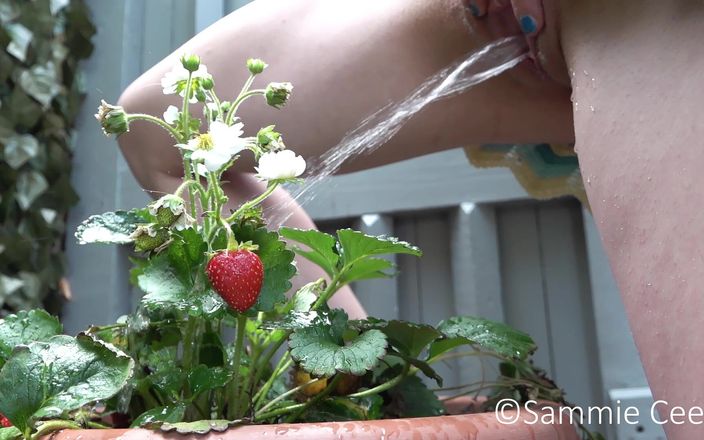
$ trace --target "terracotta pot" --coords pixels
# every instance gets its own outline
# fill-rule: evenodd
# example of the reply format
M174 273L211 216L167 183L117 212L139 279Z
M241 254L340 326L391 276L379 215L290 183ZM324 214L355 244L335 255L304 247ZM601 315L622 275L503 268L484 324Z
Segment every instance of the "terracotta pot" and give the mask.
M429 440L437 439L460 440L579 440L574 427L568 424L558 425L539 424L531 425L522 423L534 417L519 418L516 423L509 425L500 424L493 413L482 413L425 418L349 422L336 422L301 424L254 425L232 428L225 432L213 432L206 435L184 435L158 432L140 429L122 430L68 430L55 434L52 440L109 440L113 439L126 440L177 440L185 438L203 440L256 440L283 437L287 440Z

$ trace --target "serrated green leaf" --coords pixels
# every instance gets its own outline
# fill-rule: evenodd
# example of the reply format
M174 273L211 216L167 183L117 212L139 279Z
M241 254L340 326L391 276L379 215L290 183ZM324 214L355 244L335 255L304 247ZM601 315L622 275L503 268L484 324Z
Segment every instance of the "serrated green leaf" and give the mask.
M160 407L154 408L143 413L134 420L130 426L130 428L136 428L144 426L149 426L164 423L178 423L183 419L187 405L180 403L172 406Z
M58 319L50 315L42 310L38 309L29 311L21 311L14 315L10 315L0 321L0 359L8 360L15 346L20 345L25 345L37 341L47 341L52 337L61 334L62 330L62 326Z
M345 270L341 278L341 282L348 283L368 279L393 277L394 273L387 272L387 270L396 268L392 262L384 259L369 257L365 257L358 260Z
M384 332L388 338L391 345L401 352L412 357L418 357L429 344L442 336L442 333L430 325L413 323L400 320L395 320L387 321L371 318L370 319L353 322L354 327L362 329L368 329L372 328L380 330Z
M387 412L393 415L401 418L424 417L431 417L445 414L445 410L442 404L434 393L428 389L418 376L408 376L400 384L388 391L392 403L387 407Z
M500 355L510 358L524 359L536 350L537 346L530 336L505 324L481 318L465 316L459 316L442 321L438 326L438 330L448 338L464 338L467 343L477 346L484 350L494 352Z
M290 352L293 359L297 361L304 370L315 376L324 376L329 377L338 372L356 375L362 375L376 366L386 352L387 340L383 332L373 329L364 332L348 341L342 341L342 335L346 321L346 314L331 315L331 324L319 321L311 326L295 330L291 336L289 342ZM345 320L341 323L337 316L344 316Z
M112 346L96 340L84 334L75 338L62 335L56 336L45 342L35 342L27 346L18 346L0 372L0 413L4 414L17 428L24 432L36 419L56 417L92 402L110 398L123 388L131 376L134 364L132 359Z
M12 427L0 428L0 440L14 440L22 438L22 434L20 430L13 426Z
M181 231L175 231L171 234L172 242L169 246L167 253L169 261L178 277L185 283L193 283L196 275L196 271L200 269L205 260L205 253L207 250L207 245L200 234L194 228L188 228Z
M175 431L180 434L206 434L212 431L219 432L223 432L232 426L235 426L242 423L240 420L233 421L223 420L200 420L202 421L191 422L169 423L163 423L160 427L161 430L167 432Z
M361 232L350 229L337 230L337 235L341 246L345 264L349 264L358 259L374 255L395 254L407 254L420 257L422 253L419 248L393 237L367 235Z
M290 312L275 320L268 320L263 322L260 327L263 329L274 330L293 330L303 328L308 326L320 319L321 315L317 312L312 312Z
M306 230L284 227L280 229L281 236L307 246L310 250L306 250L299 247L294 248L297 253L322 268L328 275L333 276L336 270L339 258L335 250L336 244L336 240L333 236L317 230Z
M253 313L261 311L266 312L274 310L275 305L283 303L286 299L284 294L292 288L290 280L296 272L296 267L292 264L295 254L286 248L286 243L280 239L278 234L265 228L255 228L250 225L236 226L232 228L236 239L240 242L250 241L258 246L256 253L261 260L264 268L264 277L261 292L257 302L249 311Z
M75 234L79 244L97 243L114 244L125 244L134 241L130 237L140 223L144 223L145 220L143 214L140 210L124 211L108 212L103 214L91 216L79 225Z
M191 371L188 376L188 381L192 396L196 396L203 392L211 390L225 386L229 381L231 377L230 371L226 369L217 367L210 368L205 365L199 365Z

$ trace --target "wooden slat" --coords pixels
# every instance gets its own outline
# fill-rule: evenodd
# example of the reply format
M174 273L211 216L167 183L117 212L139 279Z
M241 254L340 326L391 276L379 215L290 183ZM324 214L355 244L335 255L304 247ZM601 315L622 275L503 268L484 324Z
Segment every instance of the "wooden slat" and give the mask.
M354 291L360 301L367 311L371 313L376 317L383 319L399 319L398 296L398 286L396 278L388 278L386 279L380 279L366 280L355 283ZM372 214L368 214L363 216L355 223L354 228L370 235L385 235L394 236L393 222L393 218L389 216ZM396 258L393 256L383 256L379 258L384 258L396 264Z
M588 270L586 263L583 230L580 207L577 203L562 203L540 204L538 210L538 224L541 242L542 269L544 278L546 303L549 316L554 368L553 377L567 392L569 400L579 405L598 405L602 404L601 381L598 368L598 355L591 303Z

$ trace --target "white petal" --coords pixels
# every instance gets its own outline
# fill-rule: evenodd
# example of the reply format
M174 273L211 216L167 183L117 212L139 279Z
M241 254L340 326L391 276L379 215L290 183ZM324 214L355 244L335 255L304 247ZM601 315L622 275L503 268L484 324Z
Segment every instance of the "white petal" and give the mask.
M177 107L172 105L169 105L163 115L163 117L164 121L171 125L172 125L178 120L179 114L178 116L179 111Z

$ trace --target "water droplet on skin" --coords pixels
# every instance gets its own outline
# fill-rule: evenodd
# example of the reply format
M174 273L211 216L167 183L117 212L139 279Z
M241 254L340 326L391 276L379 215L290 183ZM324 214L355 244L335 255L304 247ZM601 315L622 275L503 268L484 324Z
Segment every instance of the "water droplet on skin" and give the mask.
M585 76L589 76L589 74L587 70L583 70L583 72Z
M652 177L648 176L647 179L647 181L651 181L652 179Z
M590 105L590 110L593 114L595 111L595 107L592 105Z

